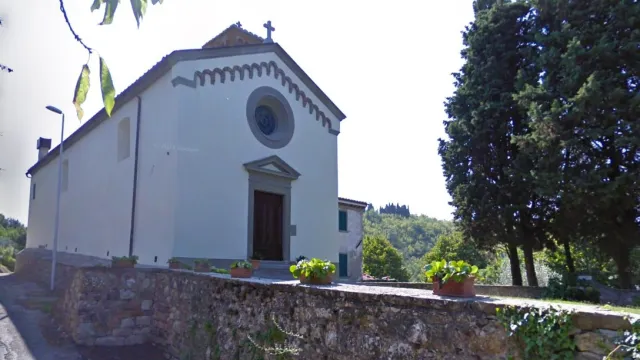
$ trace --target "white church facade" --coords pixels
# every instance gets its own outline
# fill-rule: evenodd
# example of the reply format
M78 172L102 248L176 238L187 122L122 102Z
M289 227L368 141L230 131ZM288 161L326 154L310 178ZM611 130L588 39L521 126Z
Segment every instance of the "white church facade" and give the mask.
M353 262L362 260L362 214L367 203L338 198L338 136L341 122L345 116L288 54L268 36L264 39L245 30L238 24L230 27L199 49L174 51L159 62L118 96L110 118L101 110L64 141L58 250L104 258L137 254L140 264L164 266L171 257L229 260L245 259L258 254L266 261L287 263L301 255L351 263L341 265L341 276L356 278L360 276ZM51 140L41 138L38 143L39 160L27 173L31 180L27 247L52 247L58 168L58 148L50 149Z

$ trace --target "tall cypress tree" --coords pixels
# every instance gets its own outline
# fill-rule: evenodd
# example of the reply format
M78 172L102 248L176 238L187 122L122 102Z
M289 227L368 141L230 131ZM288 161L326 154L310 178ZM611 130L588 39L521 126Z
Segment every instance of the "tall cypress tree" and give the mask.
M544 194L553 199L558 210L552 230L567 243L571 237L584 239L595 243L616 261L621 287L631 287L631 278L629 254L631 248L640 244L640 105L640 3L636 0L595 0L589 1L539 0L534 2L537 11L535 19L538 36L536 40L540 54L538 62L542 67L540 86L531 86L521 94L522 104L529 104L533 131L522 139L521 145L542 156L536 174L539 194Z
M513 285L522 285L517 247L522 246L525 256L525 265L529 285L538 286L533 261L533 251L545 245L549 206L545 198L537 195L532 174L536 160L527 152L521 152L513 140L529 132L527 112L513 97L528 84L535 84L538 78L538 71L533 60L534 48L532 44L530 6L522 2L495 1L483 0L474 3L475 21L465 29L463 37L465 47L462 53L465 63L459 73L454 74L456 91L445 103L448 120L444 122L449 140L440 140L439 152L442 158L448 191L452 195L456 218L466 238L471 238L481 245L490 247L499 243L507 245L511 262Z

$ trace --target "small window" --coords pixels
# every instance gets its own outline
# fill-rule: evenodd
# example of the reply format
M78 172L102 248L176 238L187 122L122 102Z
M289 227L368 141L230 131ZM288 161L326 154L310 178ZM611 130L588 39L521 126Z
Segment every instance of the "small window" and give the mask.
M62 191L66 191L68 190L69 176L69 167L68 160L64 160L62 166L62 181L61 185Z
M118 126L117 145L117 160L121 161L128 158L130 155L131 140L130 139L130 122L129 118L125 118L119 122Z
M34 184L36 183L32 184L32 191L31 198L34 199L36 198L36 184Z
M347 226L347 212L342 210L340 210L339 213L339 231L348 231Z

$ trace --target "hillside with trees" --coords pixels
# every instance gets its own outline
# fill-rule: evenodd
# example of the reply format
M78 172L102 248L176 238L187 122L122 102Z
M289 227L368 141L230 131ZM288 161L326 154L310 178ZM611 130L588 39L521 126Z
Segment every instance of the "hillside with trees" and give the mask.
M390 204L378 211L375 210L373 206L369 206L364 217L364 223L365 235L374 238L387 239L392 246L402 255L402 263L408 273L409 278L415 281L419 280L422 266L422 258L433 246L440 235L450 233L454 225L449 221L440 220L422 215L411 215L408 211L408 206ZM383 276L391 276L389 273Z

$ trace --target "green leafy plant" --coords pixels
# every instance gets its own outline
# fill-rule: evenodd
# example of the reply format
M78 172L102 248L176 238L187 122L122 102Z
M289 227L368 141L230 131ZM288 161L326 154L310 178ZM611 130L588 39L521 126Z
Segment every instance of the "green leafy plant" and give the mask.
M124 256L120 257L116 256L112 256L112 262L132 262L133 264L137 264L139 257L135 255L131 255L133 256Z
M224 274L228 274L230 273L229 270L225 269L217 268L215 266L211 268L211 272L215 273Z
M323 278L329 275L335 274L336 269L336 265L328 261L322 260L317 258L313 258L310 260L305 259L298 262L294 265L290 265L290 271L295 278L299 278L301 275L307 278Z
M195 265L209 265L209 260L207 259L195 259L194 262Z
M241 261L236 261L231 264L231 269L241 268L246 269L252 269L253 267L251 263L247 261L243 260L239 260Z
M520 308L509 306L502 309L496 309L498 319L505 328L510 337L515 337L524 352L524 359L547 359L570 360L574 359L575 344L574 339L569 335L573 327L571 316L571 312L553 307L543 308Z
M295 261L297 263L303 260L307 260L307 257L303 255L301 255L297 257Z
M626 358L636 359L640 359L640 319L637 319L631 323L632 328L631 331L627 330L618 338L614 342L617 346L614 350L609 353L605 358L605 360L614 359L614 355L622 355Z
M460 283L469 277L478 275L478 267L461 260L457 261L451 261L442 260L438 261L434 261L429 264L425 265L424 269L426 273L427 280L432 281L436 280L440 282L440 284L444 284L450 280Z
M254 360L263 360L266 358L278 360L285 360L297 358L300 354L302 349L294 344L291 338L299 341L305 339L299 334L288 331L278 324L274 315L271 318L272 322L267 329L256 334L247 336L248 345L251 345L248 349L247 358Z
M169 259L168 259L167 263L171 264L175 264L180 263L182 262L178 259L174 257L173 257Z
M593 287L587 282L578 280L574 282L576 285L570 285L570 282L565 278L561 279L557 277L549 278L549 282L543 294L543 298L554 299L560 299L564 300L594 303L600 303L600 291Z

